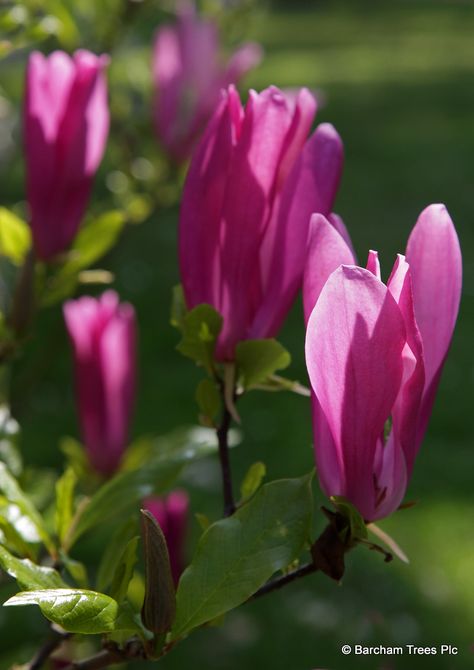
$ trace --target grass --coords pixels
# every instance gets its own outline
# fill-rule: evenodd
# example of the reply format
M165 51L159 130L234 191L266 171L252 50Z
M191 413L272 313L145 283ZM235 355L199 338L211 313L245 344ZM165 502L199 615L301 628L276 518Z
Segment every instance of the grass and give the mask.
M473 664L474 585L472 516L474 512L472 435L474 287L474 192L474 47L474 7L465 2L394 2L319 2L290 11L279 6L253 25L254 36L266 46L266 60L248 82L257 89L272 83L282 86L306 85L321 88L327 101L317 118L334 123L345 141L346 169L336 208L348 225L362 262L369 247L381 251L384 276L388 276L395 254L403 249L409 232L422 208L430 202L445 201L455 221L463 246L465 279L460 319L427 436L407 496L419 504L380 524L397 539L412 561L408 567L396 561L386 566L380 556L359 548L347 557L348 570L341 588L319 575L230 614L222 628L197 632L162 663L167 670L191 666L231 670L270 667L274 670L332 668L467 670ZM193 390L200 374L174 351L177 335L168 325L169 289L178 279L175 257L176 210L158 213L143 225L129 228L106 263L116 274L118 291L136 305L140 324L140 391L134 434L165 432L177 424L194 422ZM44 467L58 464L57 443L59 436L76 432L67 343L58 309L42 314L38 331L50 341L46 350L40 337L29 343L26 358L17 364L15 383L16 408L23 421L23 444L29 460ZM237 483L251 462L261 459L268 464L268 479L301 474L313 466L308 403L295 396L254 393L244 399L241 410L246 441L232 453ZM376 658L343 657L339 650L342 643L438 645L449 642L459 647L459 655ZM219 508L219 484L214 466L195 470L189 482L195 508L217 516ZM8 667L7 658L24 646L25 632L19 627L25 611L0 611L1 643L0 668ZM294 356L290 374L304 382L302 307L297 303L280 336ZM38 614L32 612L26 623L26 635L33 639L45 631ZM22 197L18 169L7 181L6 200ZM147 57L141 44L131 47L134 56ZM98 187L98 197L107 197Z

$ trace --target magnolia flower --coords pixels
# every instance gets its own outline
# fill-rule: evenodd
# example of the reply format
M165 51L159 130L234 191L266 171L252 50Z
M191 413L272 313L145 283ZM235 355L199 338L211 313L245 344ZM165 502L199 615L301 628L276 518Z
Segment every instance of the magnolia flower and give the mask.
M99 473L110 475L116 470L127 445L129 428L135 394L136 358L136 329L134 308L126 303L119 304L117 293L108 290L99 299L84 297L66 302L64 309L64 318L73 349L77 405L82 435L91 465Z
M454 328L461 295L461 253L455 228L444 205L432 205L423 211L409 238L405 256L399 255L386 285L381 280L377 252L370 252L366 270L354 264L353 253L347 242L323 216L313 217L304 286L305 311L307 322L306 361L313 392L312 401L316 464L322 488L326 495L343 495L352 502L368 522L387 516L397 508L402 500L425 432Z
M166 151L178 162L189 157L196 141L212 114L219 99L220 91L232 83L238 83L243 76L260 62L262 54L260 46L254 43L247 43L237 50L226 64L222 63L217 27L213 21L200 18L191 4L185 3L178 12L176 25L164 25L156 33L153 55L153 80L155 88L154 119L157 134Z
M79 50L71 57L62 51L56 51L47 57L38 52L33 52L28 61L24 110L24 137L26 168L27 194L31 217L31 225L35 252L42 260L48 260L67 249L77 232L89 200L93 179L103 155L109 128L109 112L107 100L107 90L104 70L109 58L105 56L97 56L85 50Z
M305 258L310 214L315 211L330 215L342 171L343 153L341 140L332 126L323 123L308 137L316 109L314 97L304 88L289 99L275 86L260 92L250 91L247 105L243 109L237 91L230 86L221 101L192 159L184 187L179 230L179 253L181 277L188 309L205 302L211 305L223 315L223 329L218 340L216 354L220 360L233 360L236 343L244 339L273 337L278 332L301 284Z
M146 499L144 503L146 509L154 515L166 539L170 561L171 570L175 584L177 584L185 566L185 546L186 532L189 508L189 498L187 493L182 490L174 490L165 497L151 497Z

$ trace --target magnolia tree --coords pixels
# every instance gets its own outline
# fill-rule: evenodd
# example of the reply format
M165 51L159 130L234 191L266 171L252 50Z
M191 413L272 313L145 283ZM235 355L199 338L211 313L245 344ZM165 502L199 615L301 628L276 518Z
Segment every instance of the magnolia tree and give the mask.
M26 223L4 208L0 214L2 266L14 280L2 279L1 364L7 367L35 326L35 312L45 306L63 302L64 325L71 343L81 443L70 440L65 445L65 469L56 483L55 502L45 510L35 507L15 465L16 422L3 407L3 448L0 466L0 567L19 584L19 592L4 603L5 607L36 605L51 624L51 633L25 668L60 667L93 670L130 659L159 660L203 625L217 625L225 613L317 571L338 581L344 573L345 554L361 544L380 551L387 561L404 553L375 523L404 506L403 499L426 429L456 321L461 289L461 255L455 228L444 205L434 204L424 209L384 284L376 251L369 251L367 265L358 265L347 229L333 208L343 165L343 143L333 126L324 123L312 131L317 102L307 89L286 92L274 87L248 93L243 104L234 84L261 56L257 45L243 45L224 67L218 56L217 27L184 5L175 24L162 26L156 36L153 59L155 129L172 162L190 160L181 194L178 258L182 284L173 290L172 322L180 334L178 350L203 370L196 394L202 431L183 431L155 440L128 442L136 390L136 312L110 287L98 297L72 297L83 282L108 283L109 272L90 269L114 242L127 217L115 210L83 224L93 181L107 141L109 122L107 83L108 57L84 51L29 54L25 80L23 126L29 219ZM298 478L264 482L264 464L252 464L236 495L230 452L233 424L240 424L239 399L251 389L294 391L312 408L316 478L329 503L318 512L313 501L314 470ZM191 507L186 491L175 486L184 467L204 458L218 458L222 479L222 518L214 523L198 514L202 532L187 562L183 545ZM305 356L311 389L276 374L287 366L291 356L275 338L301 288L306 326ZM114 529L95 564L85 566L75 558L76 542L88 533L98 535L105 522ZM73 642L83 636L96 636L97 652L81 658ZM129 586L134 577L143 580L143 599L131 598ZM324 515L326 525L319 537L313 534L313 514Z

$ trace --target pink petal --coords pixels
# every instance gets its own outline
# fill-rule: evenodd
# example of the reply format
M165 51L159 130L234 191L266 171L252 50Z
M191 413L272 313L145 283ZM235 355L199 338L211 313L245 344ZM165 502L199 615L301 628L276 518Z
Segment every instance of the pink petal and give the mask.
M267 230L261 252L263 299L258 313L253 323L249 337L271 337L277 333L301 285L306 259L309 224L312 213L321 213L326 216L331 211L342 171L343 155L342 143L336 131L328 124L321 124L306 143L284 185L281 195L278 211Z
M223 308L220 302L221 269L220 258L220 230L224 200L232 157L237 139L243 114L239 97L234 88L230 87L220 104L195 152L189 168L184 188L181 207L179 229L179 256L181 276L187 305L190 309L201 303L209 303L219 310Z
M258 66L262 59L263 55L263 48L257 43L251 42L243 45L233 53L229 61L224 76L223 88L230 84L239 82L243 77L248 72Z
M378 256L378 252L370 249L368 256L367 264L366 269L376 276L381 281L381 273L380 264Z
M422 341L415 318L410 268L403 255L398 255L388 283L388 288L396 301L403 317L407 334L407 342L403 351L403 376L401 388L392 412L392 432L397 443L404 450L409 477L412 470L414 461L419 445L416 438L418 417L425 380L425 373Z
M462 284L462 261L459 241L453 223L445 206L440 204L434 204L426 208L421 214L408 240L406 256L411 269L415 315L423 342L426 379L422 410L418 434L418 443L422 440L428 422L445 359L449 348L459 308Z
M354 266L341 266L331 275L323 289L308 322L306 341L306 362L312 386L332 435L333 445L328 446L336 451L338 462L343 463L341 490L330 491L334 495L346 495L366 519L370 519L374 513L376 501L373 477L376 446L399 390L403 372L401 354L406 340L405 329L400 311L388 289L368 271ZM316 449L328 448L325 444L316 444Z
M292 120L291 111L283 95L273 86L259 94L251 91L247 105L239 139L233 155L229 170L222 217L223 221L221 233L221 260L223 269L221 291L222 312L226 317L219 342L220 356L232 357L235 342L248 336L248 328L260 302L261 290L259 259L261 239L272 212L275 183L278 172L280 158Z
M354 263L353 253L341 236L322 214L315 214L311 217L308 244L308 252L305 269L303 287L303 299L306 324L329 275L341 265L349 265Z

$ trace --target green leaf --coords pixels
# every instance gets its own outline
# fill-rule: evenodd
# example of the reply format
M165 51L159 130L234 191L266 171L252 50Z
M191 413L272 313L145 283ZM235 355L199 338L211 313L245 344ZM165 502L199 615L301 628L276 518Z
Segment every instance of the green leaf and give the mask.
M194 515L202 531L205 531L211 525L211 521L210 520L205 514L198 512L197 511Z
M236 347L236 360L242 385L247 389L264 382L278 370L288 367L291 361L291 357L288 351L275 339L263 339L259 340L246 340L238 343Z
M79 273L99 260L116 242L125 222L125 217L122 211L114 210L105 213L83 226L79 232L68 255L68 259L55 275L48 280L42 301L45 306L53 304L66 298L73 293L77 285Z
M188 310L187 309L183 289L181 284L173 286L172 293L172 297L170 321L171 325L181 330L184 328L184 320Z
M145 596L142 611L142 618L145 626L156 634L166 633L171 628L176 612L176 597L166 540L160 527L153 515L149 511L141 510L142 520L142 534L145 562Z
M259 461L252 464L248 470L241 485L241 496L243 501L251 498L260 486L266 474L266 467L264 463Z
M120 526L115 532L111 539L108 543L102 556L97 573L96 584L97 588L101 591L106 591L111 583L122 555L124 546L136 535L137 527L137 522L135 514L134 517L128 519L125 524Z
M18 554L35 560L39 549L40 538L36 528L29 518L22 511L16 504L10 503L2 496L0 496L0 541Z
M200 381L196 391L196 400L201 413L203 415L212 421L218 414L221 408L221 400L219 392L215 382L207 378Z
M96 634L107 633L120 630L138 631L142 630L129 608L121 607L114 599L107 595L84 589L76 589L59 588L20 592L5 602L4 606L38 605L46 618L62 627L69 632L81 634Z
M4 207L0 207L0 254L6 256L16 265L21 265L31 245L31 237L30 230L26 222L25 222Z
M133 576L134 568L137 561L137 549L139 536L136 536L128 542L119 558L112 580L110 588L110 595L120 604L126 597L129 584Z
M59 555L60 559L68 573L73 579L77 585L81 588L87 589L89 586L89 581L86 568L84 564L78 561L71 558L64 552L60 550Z
M346 542L351 540L367 539L368 535L367 528L363 518L357 509L349 500L342 496L331 496L330 499L339 513L347 519L348 523L348 527L349 537L340 538Z
M161 444L157 439L157 455L146 463L144 467L137 470L120 473L103 485L91 499L85 508L69 538L70 546L84 533L98 524L117 515L123 515L134 510L143 499L151 495L163 493L170 488L186 464L216 452L217 446L213 433L201 428L199 433L195 430L180 433L182 439L178 444L174 443L168 446L166 438L162 438ZM212 436L212 442L205 439L200 441L198 437L205 431L206 436Z
M214 308L206 304L202 304L187 312L183 320L182 332L183 334L181 342L177 345L177 349L184 355L195 361L198 365L202 365L210 373L213 367L213 358L216 341L222 327L222 317Z
M4 462L8 469L15 478L22 474L23 467L22 456L18 445L19 441L20 430L19 425L15 419L11 416L9 408L5 405L0 405L0 461ZM0 382L2 384L3 378Z
M14 556L0 545L0 566L5 572L17 580L20 587L25 590L68 588L68 586L62 579L58 572L51 568L37 565L28 559L20 559Z
M84 446L78 441L71 437L63 437L59 445L59 448L66 457L69 465L74 471L77 478L80 479L89 472L89 465Z
M312 514L312 499L311 486L312 474L301 478L275 481L263 486L251 500L230 517L219 521L210 526L200 539L192 562L182 575L177 592L177 613L171 636L174 640L186 634L192 629L219 616L245 602L277 571L285 568L300 555L311 532Z
M0 462L0 490L9 502L16 504L21 510L31 521L35 527L41 540L42 540L49 552L54 555L55 551L54 545L44 525L43 519L31 501L21 489L15 479L8 471L5 465Z
M74 491L77 480L76 475L72 467L70 465L56 484L56 497L55 526L56 532L59 540L62 545L66 537L73 518Z
M148 437L140 437L127 448L121 461L120 470L125 471L136 470L143 466L156 455L156 444L152 438Z

